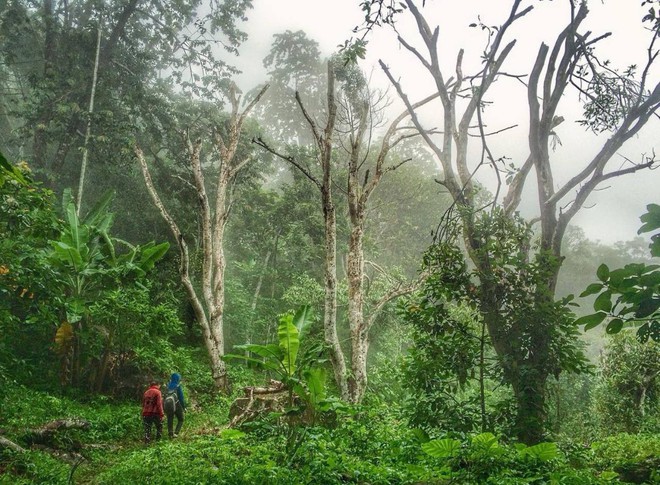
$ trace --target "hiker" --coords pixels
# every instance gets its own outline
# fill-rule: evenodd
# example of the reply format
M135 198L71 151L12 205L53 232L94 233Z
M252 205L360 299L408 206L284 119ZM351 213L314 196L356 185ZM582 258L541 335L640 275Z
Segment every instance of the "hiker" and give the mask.
M184 411L186 408L183 391L180 384L181 376L177 373L172 373L170 381L167 385L164 403L164 407L167 418L167 425L169 438L177 437L183 424L184 418ZM173 421L176 414L177 422L176 428L173 432Z
M151 440L151 430L153 425L155 425L156 431L156 439L160 439L162 434L162 420L164 415L162 395L157 381L152 380L149 387L143 396L142 409L142 414L144 429L144 442L148 444Z

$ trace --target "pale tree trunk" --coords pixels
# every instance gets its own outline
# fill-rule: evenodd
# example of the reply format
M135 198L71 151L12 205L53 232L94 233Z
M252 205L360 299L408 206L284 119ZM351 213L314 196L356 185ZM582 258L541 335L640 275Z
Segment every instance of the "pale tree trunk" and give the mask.
M225 286L224 281L226 262L224 251L224 237L231 206L230 191L240 170L244 168L250 159L236 161L235 157L242 127L247 115L259 101L268 88L267 84L248 105L243 112L239 113L240 96L232 89L230 97L232 109L225 137L216 132L214 139L219 158L219 173L216 183L216 197L213 214L210 205L200 158L202 143L200 139L193 143L188 140L188 155L200 206L201 232L200 236L202 253L201 296L193 284L190 273L190 258L187 244L178 226L163 204L152 182L147 163L141 150L136 147L135 153L141 166L146 185L154 203L169 226L172 233L179 246L181 280L193 308L197 320L202 328L204 344L208 353L212 377L216 388L222 392L229 393L230 385L224 360L224 318Z
M395 170L409 160L385 167L385 163L389 150L402 141L416 135L415 131L403 130L403 135L397 125L410 115L407 110L400 114L392 123L384 136L372 170L361 170L361 162L365 154L363 148L371 113L370 99L363 102L352 116L347 115L344 119L352 119L354 124L348 128L349 136L349 174L347 188L351 232L346 266L348 293L348 321L350 333L350 373L337 333L337 295L336 210L332 196L331 166L333 145L332 140L337 109L334 88L335 75L332 65L328 62L328 90L327 94L328 120L322 133L307 111L297 92L296 99L309 125L319 150L319 161L323 176L319 179L293 158L277 152L260 139L254 140L258 145L293 165L318 187L321 193L325 238L325 266L324 331L336 382L343 400L358 404L363 399L367 384L367 360L369 345L369 332L386 303L402 295L412 292L423 280L425 275L408 285L396 284L374 304L367 319L365 315L365 297L363 287L365 275L364 244L363 246L367 205L370 195L379 184L384 173ZM413 105L417 108L438 97L433 95ZM347 109L349 103L345 100L343 107ZM393 138L399 132L399 138Z
M318 160L321 173L320 177L309 171L306 166L297 162L295 158L281 154L269 146L260 137L254 140L258 145L291 164L315 185L320 193L324 224L324 311L323 319L324 339L327 346L336 384L343 400L349 400L348 372L344 354L337 334L337 271L336 210L333 198L332 185L332 170L333 138L337 112L337 104L335 98L335 76L332 62L328 62L327 67L328 84L326 96L327 104L327 119L325 127L321 130L315 121L307 111L298 92L296 92L296 100L306 121L310 128L318 150Z
M336 118L337 108L335 97L335 77L332 64L328 62L328 77L327 100L328 119L322 136L311 118L305 110L298 93L296 95L299 105L315 136L320 152L320 160L322 172L322 180L320 186L324 219L325 249L325 266L324 270L325 284L324 311L324 331L325 341L328 346L336 382L343 400L348 398L348 376L344 354L337 333L337 262L336 239L336 211L332 194L332 173L331 168L333 148L332 140Z
M348 314L351 342L351 376L349 380L349 400L355 403L360 402L365 393L367 382L367 359L369 342L364 320L364 294L363 290L364 272L364 263L363 232L364 220L356 220L351 231L347 264L348 296Z
M97 31L97 38L95 59L90 97L87 115L86 129L83 147L83 152L77 197L76 211L78 216L80 215L83 194L84 182L86 172L89 148L89 142L91 135L91 129L92 117L94 110L94 105L98 76L101 36L100 22Z
M407 110L400 114L390 125L382 140L375 162L369 169L362 168L368 123L373 111L380 109L369 98L356 111L357 119L350 131L350 149L348 167L348 210L351 229L347 262L348 315L351 343L351 374L348 382L349 402L360 403L364 397L368 384L367 362L370 339L369 333L378 313L388 301L413 291L421 282L423 278L406 286L396 285L371 309L369 319L366 319L364 286L365 272L364 238L368 204L371 195L379 185L385 173L394 171L409 160L403 160L397 164L385 166L390 149L400 142L415 135L408 130L401 130L398 125L409 116ZM413 106L420 107L436 97L432 95ZM398 138L393 137L399 132Z
M324 217L325 250L324 269L324 317L323 321L325 342L329 349L330 358L336 383L339 389L341 397L345 400L349 399L347 369L344 354L337 333L337 279L336 234L336 217L334 204L324 203L323 211ZM326 195L323 200L329 199Z

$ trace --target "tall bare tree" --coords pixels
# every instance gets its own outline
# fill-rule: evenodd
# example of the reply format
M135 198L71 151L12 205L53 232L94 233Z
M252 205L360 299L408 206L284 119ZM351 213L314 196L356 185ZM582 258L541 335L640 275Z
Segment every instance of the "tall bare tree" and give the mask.
M257 140L258 144L292 164L320 189L325 225L326 262L325 267L325 306L324 319L325 339L329 349L336 380L343 399L356 404L363 399L367 384L367 359L370 339L369 335L379 313L388 302L413 290L418 282L401 283L393 281L389 290L366 306L364 284L366 278L364 241L369 199L386 173L396 170L408 160L392 164L388 156L392 148L412 136L419 136L416 131L398 126L409 116L406 110L390 124L379 145L370 142L382 111L377 95L373 96L357 69L349 68L345 73L358 85L338 95L335 91L335 81L340 64L331 60L328 64L327 118L323 132L308 111L299 93L296 94L296 99L316 142L321 178L294 158L280 154L261 140ZM346 265L346 275L348 291L348 324L350 335L350 348L343 349L337 333L337 233L336 210L332 189L339 165L345 161L348 175L345 190L348 208L350 232ZM418 107L437 97L433 95L413 106ZM337 143L345 149L342 153L334 147Z
M570 2L570 19L550 47L542 42L528 76L519 77L526 85L526 101L529 107L529 155L512 178L502 202L497 201L503 182L498 187L491 207L499 206L509 218L519 207L524 187L532 180L528 177L533 170L536 176L540 222L540 243L538 252L560 263L562 241L568 224L583 206L592 192L604 181L656 166L655 157L646 157L638 163L628 162L627 166L611 169L610 161L624 143L639 132L660 107L660 84L650 85L649 73L657 57L658 24L653 18L646 62L635 81L632 69L621 75L594 55L595 44L610 34L595 36L580 29L588 13L587 2ZM473 178L477 169L484 165L493 165L499 175L497 160L488 147L483 111L489 90L498 78L506 75L503 65L516 45L516 39L506 41L511 26L532 11L533 6L521 8L522 0L513 0L505 22L498 28L483 26L491 35L483 55L480 72L467 74L463 72L463 48L458 53L452 78L441 69L439 49L440 29L431 27L415 1L405 0L406 8L415 21L419 35L418 41L398 35L399 43L418 60L430 77L440 100L442 132L438 138L430 135L399 81L384 61L379 62L407 108L415 125L441 164L443 177L439 181L452 196L461 218L465 247L482 278L479 285L481 310L492 341L517 400L519 438L528 443L539 441L542 437L545 414L545 384L553 368L550 364L552 322L538 322L528 336L530 352L516 352L511 334L514 330L501 313L497 278L475 227L475 218L479 211ZM592 159L573 163L577 170L567 183L557 188L553 174L555 164L551 159L551 146L556 128L565 120L557 113L560 103L572 85L586 102L586 124L596 131L610 131L603 146ZM553 300L560 264L556 264L548 271L544 291L536 292L539 306ZM468 147L470 135L481 140L481 153L472 160ZM422 48L414 46L420 40Z
M209 199L201 160L202 140L187 141L187 155L199 204L200 232L197 239L201 242L202 257L201 274L198 281L193 282L189 247L178 225L166 208L153 183L143 151L136 145L135 154L140 164L147 188L155 205L168 225L179 247L180 259L179 271L182 283L194 310L195 316L203 331L203 337L210 361L212 376L216 388L224 392L230 391L225 362L221 359L225 352L224 343L225 268L224 237L232 203L231 196L232 188L240 171L249 163L250 158L239 159L236 155L242 128L247 116L268 89L266 84L241 113L239 109L241 98L235 88L231 89L229 99L232 107L224 135L217 129L212 137L217 159L218 173L214 183L215 199L213 206Z

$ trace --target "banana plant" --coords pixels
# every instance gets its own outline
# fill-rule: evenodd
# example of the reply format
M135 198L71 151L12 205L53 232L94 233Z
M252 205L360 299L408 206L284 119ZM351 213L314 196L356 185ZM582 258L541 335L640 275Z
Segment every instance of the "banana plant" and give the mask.
M225 360L239 360L251 363L263 370L273 372L285 385L290 384L290 380L295 376L297 368L296 363L300 346L300 340L312 322L312 312L310 306L304 304L294 313L289 312L279 316L278 333L278 344L249 344L239 345L234 348L248 353L248 355L230 354L225 355ZM253 353L256 357L248 356Z
M339 398L328 396L326 386L327 372L323 365L326 360L320 357L324 352L324 346L320 343L306 347L306 351L301 354L300 349L305 340L306 331L312 322L312 312L310 306L302 306L295 313L290 312L280 316L278 327L278 343L262 344L245 344L234 347L242 354L226 354L224 360L248 362L260 369L270 373L284 384L289 393L289 406L286 413L292 415L305 414L304 423L313 424L324 412L345 410L346 406ZM300 405L296 405L295 395L299 399Z
M50 259L53 266L63 277L63 289L66 311L65 323L74 325L72 382L77 382L82 352L82 334L89 325L85 325L86 313L90 303L101 298L103 294L129 282L136 281L143 277L166 252L169 247L168 243L156 244L152 242L142 247L133 245L109 235L115 217L108 209L115 194L113 190L106 192L83 219L79 217L71 189L65 189L62 202L64 217L64 222L59 239L51 241ZM119 255L115 247L118 243L126 248Z

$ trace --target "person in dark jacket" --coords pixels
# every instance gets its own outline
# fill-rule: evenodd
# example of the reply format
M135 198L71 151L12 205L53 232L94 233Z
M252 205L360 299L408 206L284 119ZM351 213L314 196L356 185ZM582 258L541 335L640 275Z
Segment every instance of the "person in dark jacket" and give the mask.
M162 394L159 388L159 383L155 381L151 381L150 386L143 395L142 406L142 415L144 430L144 442L148 444L151 440L151 431L154 424L156 429L156 439L160 439L162 434L162 420L164 415Z
M164 408L167 418L168 435L171 438L177 437L180 431L184 421L184 413L186 406L184 395L181 385L181 376L177 373L173 373L166 389L166 394ZM176 429L173 432L173 423L175 415L177 419Z

